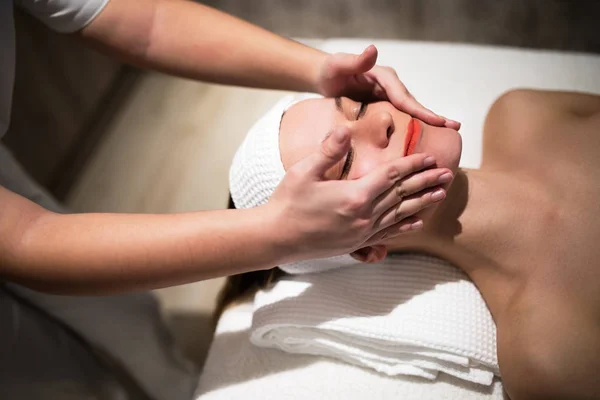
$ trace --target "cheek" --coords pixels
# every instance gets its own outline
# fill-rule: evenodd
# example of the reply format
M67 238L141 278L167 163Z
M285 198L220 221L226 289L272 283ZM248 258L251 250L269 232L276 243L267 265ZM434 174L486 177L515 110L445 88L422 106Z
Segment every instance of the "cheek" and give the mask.
M386 162L381 151L377 152L373 151L366 152L358 150L355 156L352 164L352 168L348 178L351 179L357 179L368 174L380 165Z

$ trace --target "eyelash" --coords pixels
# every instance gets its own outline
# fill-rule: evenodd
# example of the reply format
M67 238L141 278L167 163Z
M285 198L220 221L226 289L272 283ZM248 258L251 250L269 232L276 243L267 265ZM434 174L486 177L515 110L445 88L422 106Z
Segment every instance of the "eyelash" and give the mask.
M345 162L343 166L341 175L340 179L342 179L342 180L346 178L349 172L354 156L354 148L351 146L348 152ZM360 104L360 107L356 116L356 120L360 119L365 113L366 112L367 104L363 102L363 103Z
M363 102L363 103L360 104L360 107L356 117L356 120L360 119L365 113L367 108L367 104Z
M345 162L343 166L341 176L340 175L340 180L342 180L346 178L349 172L350 168L351 167L354 155L354 150L352 146L351 146L347 154Z

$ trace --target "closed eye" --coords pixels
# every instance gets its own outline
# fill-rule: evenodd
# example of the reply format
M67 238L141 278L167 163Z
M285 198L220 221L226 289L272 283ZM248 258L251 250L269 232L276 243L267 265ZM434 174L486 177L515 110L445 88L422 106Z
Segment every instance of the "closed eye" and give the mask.
M346 179L349 174L352 164L355 153L355 149L351 146L346 157L344 164L342 168L342 172L340 177L340 181ZM359 105L360 106L356 116L356 120L358 120L366 114L368 104L364 102Z
M348 152L345 162L343 166L341 175L340 180L346 179L350 171L355 153L354 147L353 149L352 145ZM368 104L364 102L360 104L360 107L356 116L356 120L358 120L365 115L367 110Z
M344 165L343 164L341 175L339 179L342 180L346 179L350 171L355 152L353 147L351 146L347 154Z
M362 102L364 103L361 103L359 110L357 114L356 119L357 120L364 116L366 112L368 105L369 104Z

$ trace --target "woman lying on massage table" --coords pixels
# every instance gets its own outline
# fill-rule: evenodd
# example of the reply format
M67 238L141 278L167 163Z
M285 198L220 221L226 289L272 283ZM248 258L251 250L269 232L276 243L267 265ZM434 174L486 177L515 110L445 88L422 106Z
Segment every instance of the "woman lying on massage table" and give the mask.
M595 377L600 367L600 247L597 242L600 237L600 211L598 175L600 168L600 97L586 94L527 90L515 90L502 95L490 109L485 124L481 169L458 169L461 152L461 136L454 130L430 126L399 111L386 102L360 104L346 98L312 98L293 104L283 114L278 135L281 164L286 169L315 149L323 138L318 135L336 126L345 126L351 132L352 148L346 158L326 173L329 179L356 179L382 163L396 157L421 152L433 155L439 167L449 168L451 180L443 184L448 192L445 200L420 213L425 229L396 237L384 246L369 247L355 252L354 257L367 262L381 261L388 253L421 252L447 260L464 271L480 290L497 326L497 344L498 360L504 388L511 399L592 399L600 393L600 381ZM223 297L228 301L244 291L231 283L258 283L263 277L256 275L233 278ZM252 183L251 178L244 187L232 187L232 195L238 206L249 206L244 201L245 191ZM399 208L399 213L421 199L420 195L407 196ZM401 183L397 189L400 196L407 189Z

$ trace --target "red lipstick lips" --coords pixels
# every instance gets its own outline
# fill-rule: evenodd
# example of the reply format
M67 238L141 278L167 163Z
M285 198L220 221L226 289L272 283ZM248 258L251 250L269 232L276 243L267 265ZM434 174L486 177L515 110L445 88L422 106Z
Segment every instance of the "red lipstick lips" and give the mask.
M413 154L415 150L415 148L419 141L422 131L421 123L417 120L412 117L407 126L407 130L405 138L405 156Z

